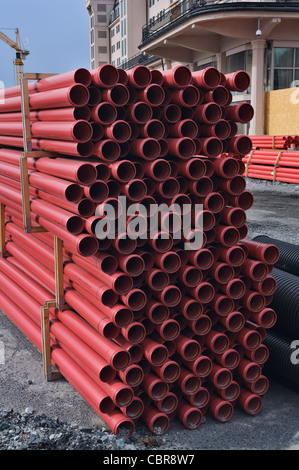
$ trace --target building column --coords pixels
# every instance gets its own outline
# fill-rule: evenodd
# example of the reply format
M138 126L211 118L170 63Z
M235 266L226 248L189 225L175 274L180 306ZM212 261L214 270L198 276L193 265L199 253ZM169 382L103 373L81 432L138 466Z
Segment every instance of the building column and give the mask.
M172 67L172 61L167 59L166 58L164 63L165 65L165 70L170 70Z
M216 54L217 65L217 69L221 72L225 74L226 74L226 54L225 52L221 52Z
M260 135L264 134L264 69L265 51L266 41L263 39L258 39L251 42L252 46L252 63L251 86L251 103L254 109L254 117L250 123L249 134L252 135Z

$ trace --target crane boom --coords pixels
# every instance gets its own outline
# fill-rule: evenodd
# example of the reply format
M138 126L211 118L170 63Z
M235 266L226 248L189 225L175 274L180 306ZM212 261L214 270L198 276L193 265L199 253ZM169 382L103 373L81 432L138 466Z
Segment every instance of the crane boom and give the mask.
M16 30L16 41L14 41L7 36L7 35L0 31L0 39L1 39L5 42L12 48L16 50L16 58L14 62L14 63L16 67L16 73L17 83L19 84L21 80L23 72L23 63L22 59L27 58L25 57L29 54L29 50L23 50L21 47L19 32L18 27Z

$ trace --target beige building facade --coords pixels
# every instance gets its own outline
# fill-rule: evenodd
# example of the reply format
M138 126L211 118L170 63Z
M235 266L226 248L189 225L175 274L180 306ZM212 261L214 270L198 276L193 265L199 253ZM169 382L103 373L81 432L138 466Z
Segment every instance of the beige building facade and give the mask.
M195 71L210 65L226 73L242 69L246 70L251 76L251 85L245 94L234 93L234 102L243 101L251 102L255 110L255 116L249 125L243 126L240 131L258 135L264 133L264 91L290 88L299 85L299 1L283 1L185 0L127 0L115 1L85 0L96 8L96 4L104 4L111 9L110 22L106 25L110 41L110 55L107 53L107 61L126 69L142 62L151 68L167 69L183 63ZM111 37L111 32L120 22L118 36ZM126 29L121 29L121 21L126 17ZM126 4L126 13L122 14L121 3ZM119 17L112 16L119 7ZM101 55L93 63L101 63ZM126 47L121 45L125 36Z

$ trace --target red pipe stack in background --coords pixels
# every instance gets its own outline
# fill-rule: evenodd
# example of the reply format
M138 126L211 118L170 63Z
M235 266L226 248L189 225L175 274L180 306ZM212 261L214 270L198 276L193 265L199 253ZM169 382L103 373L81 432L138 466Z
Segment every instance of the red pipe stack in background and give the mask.
M244 157L243 161L245 165L244 172L248 177L276 181L299 184L299 152L295 150L289 151L280 151L277 149L272 150L255 150Z
M239 405L250 415L260 411L268 382L261 372L267 357L267 349L262 343L266 329L276 322L276 314L268 306L276 286L270 272L279 255L275 246L260 244L247 240L246 211L253 205L253 197L245 188L243 157L251 151L251 140L246 136L237 135L236 122L249 122L254 112L248 103L232 105L232 91L245 91L251 81L243 70L225 76L213 67L194 73L183 65L164 72L152 71L142 65L126 72L107 64L91 72L81 69L29 84L33 148L55 152L52 157L28 159L32 225L41 224L49 232L28 234L23 230L21 184L19 162L23 147L20 89L16 87L5 91L6 100L0 107L0 202L6 205L6 249L9 256L1 259L0 308L37 347L42 350L40 307L55 296L54 248L53 234L64 241L64 272L66 311L51 310L50 328L53 364L116 434L122 430L132 436L136 420L142 419L153 433L163 434L176 416L189 429L198 428L207 410L219 421L224 422L232 418L234 406ZM189 204L193 228L200 217L203 221L203 247L196 250L186 250L183 243L190 241L191 234L175 238L182 216L173 212L169 239L161 237L168 225L164 217L159 222L159 231L155 237L135 240L121 233L98 240L96 229L110 203L116 210L116 218L121 216L120 195L125 196L128 205ZM147 216L138 219L140 233L147 233ZM128 232L134 229L134 215L125 218ZM105 218L107 234L113 225L113 218ZM195 211L195 204L203 204L203 210L199 215ZM262 379L264 387L254 387Z

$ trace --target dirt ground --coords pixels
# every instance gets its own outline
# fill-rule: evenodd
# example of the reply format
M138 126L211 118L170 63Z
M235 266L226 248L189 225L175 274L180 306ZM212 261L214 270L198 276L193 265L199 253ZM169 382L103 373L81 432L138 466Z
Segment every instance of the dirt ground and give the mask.
M189 431L177 420L172 421L169 431L164 435L162 449L236 449L299 449L299 393L277 382L270 378L270 388L264 400L262 411L256 416L248 416L242 411L236 408L232 419L226 424L219 423L211 416L207 414L202 425L197 430ZM12 409L22 412L28 407L38 414L42 413L81 426L104 426L103 422L68 382L61 380L47 383L44 378L41 354L4 315L0 312L0 343L5 347L0 362L0 409ZM247 187L254 194L255 204L247 213L248 237L252 238L259 234L264 234L294 243L299 244L299 186L248 179ZM149 432L141 423L137 423L136 432L138 436L150 436Z

